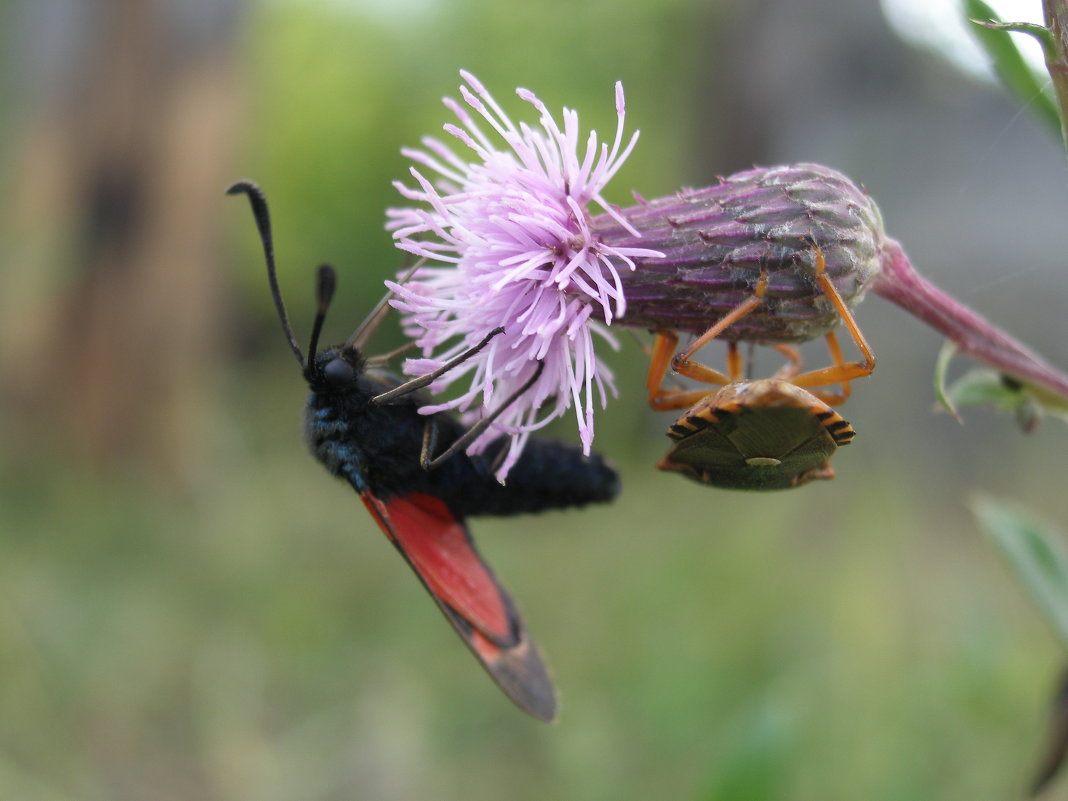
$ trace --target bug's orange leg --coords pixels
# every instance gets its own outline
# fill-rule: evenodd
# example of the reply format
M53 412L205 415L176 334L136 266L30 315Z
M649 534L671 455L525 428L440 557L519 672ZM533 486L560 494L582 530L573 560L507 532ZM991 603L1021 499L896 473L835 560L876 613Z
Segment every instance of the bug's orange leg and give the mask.
M744 370L743 361L738 351L738 344L734 341L728 341L727 364L727 374L732 383L740 381L744 378Z
M798 349L791 345L781 343L777 343L770 346L775 350L786 357L788 359L788 363L775 372L773 378L783 380L790 380L800 373L802 362L802 358Z
M708 395L708 391L704 389L693 390L671 389L662 386L667 374L672 356L678 343L678 337L673 331L659 331L654 345L647 380L647 396L649 405L655 410L663 411L690 407ZM731 383L727 377L723 376L723 385Z
M661 389L661 385L667 374L670 358L677 343L677 335L668 331L660 331L657 335L650 358L650 367L647 377L647 397L652 406L654 397Z
M704 383L723 385L731 383L734 379L691 359L694 354L731 325L756 309L762 304L768 281L766 271L762 270L754 295L741 302L700 336L675 355L671 362L671 367L675 372ZM741 370L739 361L737 378L741 378ZM729 361L729 369L733 369Z
M829 405L836 405L842 403L850 397L851 393L850 381L846 380L840 384L840 389L837 393L812 389L811 394ZM825 338L834 363L834 367L841 368L846 366L838 340L834 332L829 332Z
M843 323L849 331L865 361L844 363L835 337L828 335L828 343L836 362L834 366L811 371L795 376L791 381L798 387L815 387L838 383L845 385L851 380L867 376L874 370L876 362L875 356L856 323L855 319L826 273L825 261L821 248L813 242L816 258L816 280L837 311ZM844 396L848 396L848 389L843 386Z

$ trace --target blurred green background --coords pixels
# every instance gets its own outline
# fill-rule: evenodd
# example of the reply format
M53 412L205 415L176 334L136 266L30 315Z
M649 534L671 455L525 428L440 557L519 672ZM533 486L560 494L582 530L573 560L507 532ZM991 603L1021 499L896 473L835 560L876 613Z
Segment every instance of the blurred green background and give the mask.
M547 727L518 713L485 678L347 487L331 480L305 453L298 422L305 389L273 316L247 204L222 196L232 179L255 178L272 199L283 288L302 342L311 322L313 265L329 260L342 274L327 337L346 338L402 262L381 224L407 166L398 149L440 129L461 68L470 69L518 116L513 86L528 86L550 105L579 108L585 126L613 130L612 82L621 78L641 141L609 193L619 203L705 183L754 163L820 160L863 182L921 271L1061 365L1068 365L1063 220L1068 198L1063 152L999 87L897 38L875 0L535 2L515 6L486 0L223 1L40 0L3 9L0 319L0 799L64 799L962 799L1015 797L1040 751L1048 697L1064 657L964 508L973 490L1014 498L1058 521L1068 520L1064 465L1068 434L1054 421L1027 438L1008 419L969 409L963 427L935 409L930 380L939 339L901 311L872 297L857 315L881 362L844 408L859 438L835 459L839 478L780 495L721 492L655 471L669 420L644 407L642 347L628 335L613 359L621 395L598 420L596 446L620 465L625 493L612 507L508 520L474 520L471 528L544 650L562 695L560 722ZM401 341L392 321L373 343L383 352ZM574 439L570 420L554 433Z

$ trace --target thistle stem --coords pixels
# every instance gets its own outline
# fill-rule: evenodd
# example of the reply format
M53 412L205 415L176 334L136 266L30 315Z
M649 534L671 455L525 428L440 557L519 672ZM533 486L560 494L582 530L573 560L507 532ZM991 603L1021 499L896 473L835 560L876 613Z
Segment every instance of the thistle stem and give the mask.
M973 311L955 300L913 269L900 243L888 238L884 241L882 269L871 285L872 292L900 306L930 325L956 344L959 350L1029 385L1039 399L1060 407L1068 406L1068 375L1049 364L1044 359Z

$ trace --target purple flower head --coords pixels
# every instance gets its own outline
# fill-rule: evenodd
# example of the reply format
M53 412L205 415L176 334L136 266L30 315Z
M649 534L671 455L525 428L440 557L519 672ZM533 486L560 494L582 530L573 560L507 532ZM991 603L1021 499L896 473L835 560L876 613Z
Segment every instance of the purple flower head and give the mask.
M626 311L619 269L633 270L635 258L657 258L661 253L640 247L610 247L590 227L592 204L636 239L640 233L602 197L603 189L629 155L639 136L636 131L623 146L625 111L622 84L616 83L617 129L610 148L591 131L582 145L577 112L563 108L561 125L540 100L527 89L516 93L539 113L538 125L515 124L473 75L462 71L461 102L443 99L460 124L446 124L443 129L460 143L459 153L438 139L424 138L422 148L401 151L419 166L410 169L417 186L394 183L401 195L420 206L387 209L388 224L398 247L430 262L402 284L386 282L397 296L392 305L403 312L405 329L423 351L424 358L406 360L405 373L426 374L478 343L499 326L506 328L481 351L431 385L436 393L463 376L470 376L470 387L455 399L423 407L424 414L453 408L465 413L468 423L490 413L531 379L533 383L469 449L474 454L503 432L512 435L512 443L496 475L503 481L532 431L563 415L573 404L585 453L592 444L595 396L603 407L608 395L616 392L611 373L595 354L595 342L619 347L605 327Z

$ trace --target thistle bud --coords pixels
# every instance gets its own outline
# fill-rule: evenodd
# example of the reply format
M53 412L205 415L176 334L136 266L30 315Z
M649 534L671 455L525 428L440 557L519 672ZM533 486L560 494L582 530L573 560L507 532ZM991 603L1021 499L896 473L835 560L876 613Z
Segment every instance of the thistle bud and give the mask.
M658 258L636 257L637 270L620 272L627 306L619 324L648 329L664 328L699 334L753 293L763 271L768 275L763 305L726 329L722 338L767 343L806 341L835 329L841 319L815 281L815 243L823 250L827 274L849 307L857 304L880 269L884 235L880 213L869 196L841 173L814 163L750 169L721 179L716 186L688 190L617 211L641 237L628 233L617 218L603 213L592 220L591 227L598 239L618 247L645 247L665 254Z

